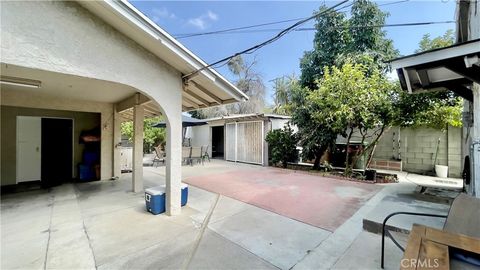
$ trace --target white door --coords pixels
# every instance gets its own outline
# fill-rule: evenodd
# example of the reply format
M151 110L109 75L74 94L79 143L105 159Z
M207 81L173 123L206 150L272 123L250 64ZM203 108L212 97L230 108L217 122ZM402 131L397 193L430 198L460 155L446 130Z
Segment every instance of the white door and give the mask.
M17 116L17 150L16 177L17 183L21 182L30 181L41 180L41 117L37 117Z

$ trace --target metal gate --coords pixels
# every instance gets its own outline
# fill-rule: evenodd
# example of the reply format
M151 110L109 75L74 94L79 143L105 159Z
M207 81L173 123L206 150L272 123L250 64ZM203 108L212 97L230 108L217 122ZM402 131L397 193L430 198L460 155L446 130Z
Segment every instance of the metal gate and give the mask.
M264 133L264 125L263 121L249 121L247 122L238 122L226 124L226 160L258 164L263 165Z

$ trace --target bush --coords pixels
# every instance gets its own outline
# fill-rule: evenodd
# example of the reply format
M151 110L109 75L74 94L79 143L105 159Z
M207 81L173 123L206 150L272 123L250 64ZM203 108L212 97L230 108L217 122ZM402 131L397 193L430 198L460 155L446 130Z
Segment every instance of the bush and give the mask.
M298 153L296 149L297 144L298 140L296 134L294 134L293 130L288 124L282 129L278 129L268 132L266 139L269 147L270 157L271 161L275 164L281 162L283 167L286 168L288 162L292 162L296 161L298 157Z

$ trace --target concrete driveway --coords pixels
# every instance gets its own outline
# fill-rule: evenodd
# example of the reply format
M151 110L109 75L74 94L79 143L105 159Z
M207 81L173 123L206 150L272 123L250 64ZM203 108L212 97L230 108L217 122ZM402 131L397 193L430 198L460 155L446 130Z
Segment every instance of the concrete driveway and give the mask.
M204 165L185 166L182 173L187 182L191 182L189 200L179 216L152 215L145 210L143 193L131 193L131 174L125 174L118 180L64 185L47 190L32 191L1 196L1 269L216 269L321 269L332 268L343 269L355 266L359 269L369 269L378 267L379 236L362 231L362 219L380 203L382 198L399 190L411 192L416 187L410 183L387 186L379 191L376 185L354 183L256 166L218 161L213 161ZM165 168L144 167L145 188L163 184L165 177ZM303 208L308 206L300 200L304 197L306 202L324 205L339 204L344 210L334 209L341 217L321 212L321 207L314 205L315 211ZM390 257L388 268L397 268L402 254L387 242L387 253ZM257 193L247 204L244 194L258 188L264 193ZM211 179L216 179L219 192L212 192L192 185L203 186L213 191L217 188ZM314 227L301 219L305 217L322 225ZM230 189L224 185L229 179L237 189ZM290 217L297 210L305 213L298 217ZM322 218L333 219L334 223L321 223ZM356 257L360 246L367 246ZM319 218L306 216L321 213ZM308 189L319 189L324 191L313 191ZM278 196L269 192L280 192ZM273 203L267 203L269 197Z

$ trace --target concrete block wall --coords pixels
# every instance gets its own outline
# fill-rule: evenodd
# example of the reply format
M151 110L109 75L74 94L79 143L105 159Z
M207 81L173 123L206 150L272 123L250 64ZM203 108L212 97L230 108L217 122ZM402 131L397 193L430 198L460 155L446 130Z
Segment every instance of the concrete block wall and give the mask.
M415 173L424 173L433 170L433 164L438 140L440 137L439 149L437 159L437 165L449 165L449 177L461 177L462 162L461 159L461 128L450 127L445 131L429 128L407 128L391 127L384 135L378 143L374 156L377 161L383 159L388 160L399 157L402 161L402 170Z

